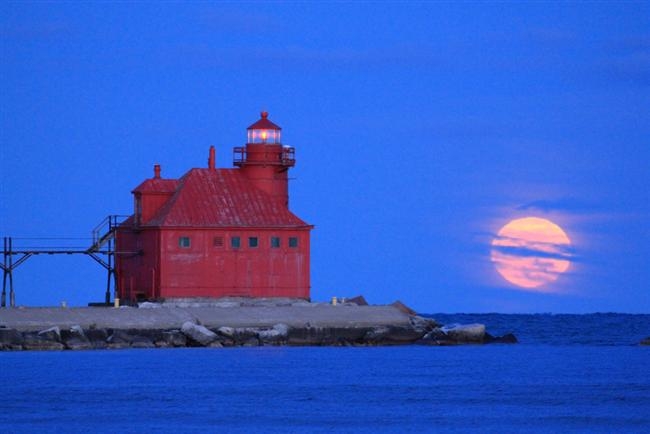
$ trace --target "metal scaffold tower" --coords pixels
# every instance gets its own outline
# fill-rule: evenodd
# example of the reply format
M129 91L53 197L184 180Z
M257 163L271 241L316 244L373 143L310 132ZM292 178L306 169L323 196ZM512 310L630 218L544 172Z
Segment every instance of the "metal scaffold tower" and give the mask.
M111 282L115 293L117 293L117 281L115 277L115 255L125 254L134 255L140 254L136 252L116 252L115 235L118 226L129 216L117 215L109 215L92 230L92 239L84 238L20 238L4 237L2 254L4 259L0 265L3 272L2 292L0 298L1 307L7 307L7 285L9 290L9 307L15 307L15 293L13 279L13 274L15 269L33 256L42 254L51 255L63 254L67 255L80 254L87 255L107 270L107 283L105 295L105 303L110 305L111 297ZM73 240L90 242L90 247L80 246L71 246L67 243ZM14 246L14 241L19 241L18 246Z

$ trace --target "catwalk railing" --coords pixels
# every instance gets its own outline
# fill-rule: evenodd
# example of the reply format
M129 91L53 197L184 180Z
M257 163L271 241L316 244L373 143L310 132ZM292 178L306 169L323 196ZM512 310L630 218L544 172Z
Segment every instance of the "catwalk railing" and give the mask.
M81 254L89 256L107 270L107 283L105 295L105 303L110 305L111 295L111 283L112 281L114 294L117 294L117 281L115 277L115 255L139 254L136 252L116 252L115 236L116 230L128 216L116 215L110 215L93 229L91 238L49 237L22 238L4 237L2 253L3 257L0 267L3 272L2 292L0 296L0 307L7 307L7 295L9 295L9 307L15 307L15 294L13 278L14 270L30 258L37 255L57 255L64 254L68 255Z

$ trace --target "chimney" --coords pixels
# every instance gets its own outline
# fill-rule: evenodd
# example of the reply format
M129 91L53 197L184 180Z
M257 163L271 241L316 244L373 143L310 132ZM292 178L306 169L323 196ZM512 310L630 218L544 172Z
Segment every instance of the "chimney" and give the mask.
M215 168L216 153L215 148L214 146L210 146L209 152L208 167L209 169L214 170Z
M160 164L155 164L154 167L154 179L160 179L161 177L161 168Z

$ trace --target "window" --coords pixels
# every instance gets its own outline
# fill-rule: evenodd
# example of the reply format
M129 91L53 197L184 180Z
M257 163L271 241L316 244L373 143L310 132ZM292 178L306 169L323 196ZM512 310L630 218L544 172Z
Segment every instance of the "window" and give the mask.
M289 237L289 247L293 248L297 248L298 246L298 238L296 237Z
M178 243L180 248L189 248L191 244L190 239L190 237L184 236L180 237L179 238L179 243Z
M276 237L275 236L271 237L271 247L274 248L279 248L280 246L280 237Z
M223 243L224 241L222 236L217 236L213 238L213 246L216 247L223 247Z
M248 239L248 243L249 247L253 248L258 247L258 238L256 237L249 237Z
M235 248L240 248L241 244L241 242L240 237L236 236L235 237L231 237L231 247L237 249Z

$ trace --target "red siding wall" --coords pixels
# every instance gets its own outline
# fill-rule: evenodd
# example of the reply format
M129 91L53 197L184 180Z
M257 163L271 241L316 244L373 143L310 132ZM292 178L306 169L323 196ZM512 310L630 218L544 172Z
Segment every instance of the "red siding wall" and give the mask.
M121 232L118 236L118 249L140 246L143 252L142 256L127 258L118 258L118 269L120 298L135 300L138 294L145 298L247 296L254 297L286 297L309 298L310 289L309 230L283 229L234 230L205 229L152 229L139 232ZM190 247L180 247L179 237L190 237ZM271 237L280 237L280 248L271 247ZM233 237L240 237L240 248L233 248L230 243ZM249 247L249 237L258 237L258 247ZM292 236L298 239L298 247L289 247L289 240ZM215 237L222 240L221 245L215 245Z
M275 145L253 144L248 143L246 147L247 152L246 163L242 166L241 171L252 183L255 187L265 192L285 206L288 206L288 173L287 168L276 164L280 162L282 157L283 149L282 145Z
M133 300L145 298L159 298L160 286L160 279L159 232L155 230L145 230L139 231L121 230L117 232L116 243L116 252L139 252L139 254L132 253L116 255L116 263L118 283L118 293L120 299Z
M172 194L158 193L147 193L145 194L136 194L135 199L136 203L135 208L135 215L138 212L137 201L141 200L141 211L140 222L144 224L149 221L162 206L168 201Z

